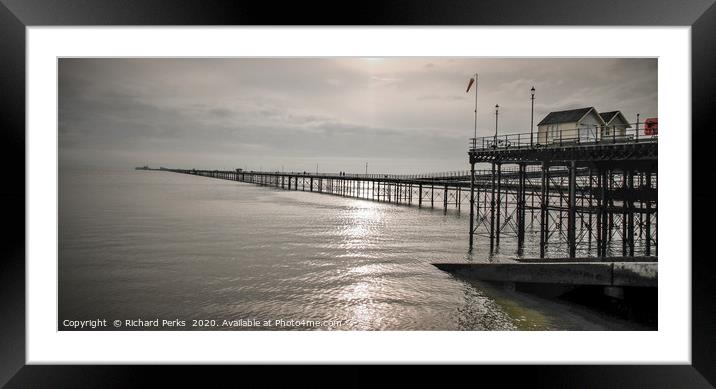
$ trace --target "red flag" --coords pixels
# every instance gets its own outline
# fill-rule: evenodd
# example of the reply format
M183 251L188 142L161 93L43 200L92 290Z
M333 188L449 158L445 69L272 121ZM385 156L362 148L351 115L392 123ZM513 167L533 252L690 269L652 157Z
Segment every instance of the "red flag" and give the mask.
M469 91L471 87L475 81L475 79L474 78L470 78L469 83L467 88L466 93L469 92Z

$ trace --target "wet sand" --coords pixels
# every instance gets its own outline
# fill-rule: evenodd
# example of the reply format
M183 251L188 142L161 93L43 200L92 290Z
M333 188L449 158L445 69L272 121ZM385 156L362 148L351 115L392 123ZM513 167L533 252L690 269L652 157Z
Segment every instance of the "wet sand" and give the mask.
M570 331L652 331L657 329L619 318L597 310L571 302L558 299L545 298L532 294L518 291L493 283L470 280L460 277L463 281L473 284L491 298L506 312L512 317L517 330L526 331L547 331L551 330Z

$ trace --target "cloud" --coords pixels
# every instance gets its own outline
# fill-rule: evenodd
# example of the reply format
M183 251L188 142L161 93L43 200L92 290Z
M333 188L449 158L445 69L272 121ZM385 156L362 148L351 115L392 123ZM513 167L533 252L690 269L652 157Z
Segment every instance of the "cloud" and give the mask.
M438 95L423 95L418 97L415 99L420 101L431 100L438 100L451 101L466 100L468 96L456 95L446 95L442 96Z
M639 111L643 117L657 116L657 61L653 59L485 59L430 57L373 59L345 58L110 59L73 58L59 60L59 141L61 166L132 166L149 162L154 165L216 168L256 164L267 167L274 163L310 167L312 160L347 171L345 164L356 159L380 160L388 171L393 160L395 169L419 168L417 161L431 161L419 170L450 170L466 167L466 139L472 135L474 95L464 93L468 78L478 71L478 135L493 134L494 104L501 104L500 132L529 132L530 88L536 86L535 122L551 111L592 105L601 110L622 110L631 121Z

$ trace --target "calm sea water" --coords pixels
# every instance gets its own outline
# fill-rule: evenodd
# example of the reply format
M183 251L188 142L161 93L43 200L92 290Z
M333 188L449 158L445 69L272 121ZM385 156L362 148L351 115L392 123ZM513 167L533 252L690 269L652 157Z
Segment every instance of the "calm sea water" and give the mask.
M242 183L165 172L133 171L62 171L60 175L59 254L59 329L64 321L103 318L109 321L133 319L184 320L183 330L260 329L425 330L589 329L594 323L580 316L559 314L560 310L497 293L476 283L460 280L432 266L430 261L452 259L465 260L467 247L467 213L444 212L306 192L288 191ZM476 252L481 253L486 242L479 240ZM594 329L605 329L603 322ZM226 319L233 327L224 326Z

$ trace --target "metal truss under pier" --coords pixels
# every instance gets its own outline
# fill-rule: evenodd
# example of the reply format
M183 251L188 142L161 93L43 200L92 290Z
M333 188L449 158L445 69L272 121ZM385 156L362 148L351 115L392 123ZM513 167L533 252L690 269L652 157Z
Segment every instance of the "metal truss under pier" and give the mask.
M545 258L550 250L566 253L569 258L596 255L601 258L616 256L628 257L657 255L657 213L658 137L627 137L620 139L593 140L589 142L557 142L545 145L505 141L493 141L494 137L473 138L468 152L472 171L479 162L491 165L491 175L471 174L470 245L472 249L475 234L489 237L491 251L496 250L500 243L500 236L511 235L517 238L518 254L525 248L527 232L537 232L538 238L531 241L539 245L540 258Z

